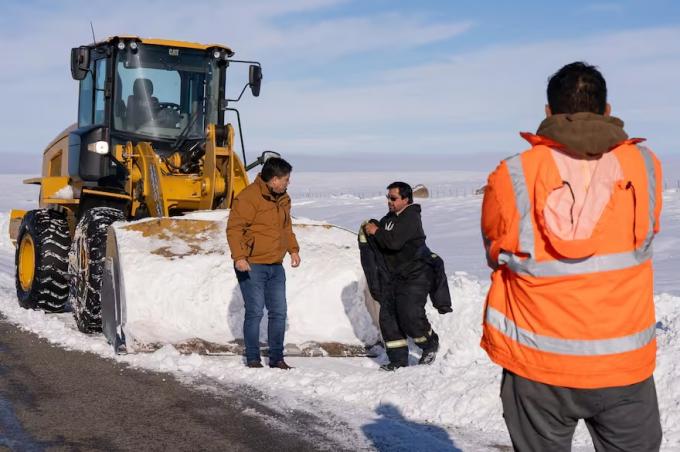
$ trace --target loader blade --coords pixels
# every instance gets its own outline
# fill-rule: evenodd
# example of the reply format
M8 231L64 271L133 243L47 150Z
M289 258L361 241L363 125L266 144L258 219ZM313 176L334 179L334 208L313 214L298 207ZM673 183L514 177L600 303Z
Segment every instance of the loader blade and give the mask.
M103 328L107 338L117 352L152 351L169 343L182 352L241 354L243 349L242 339L244 307L226 240L227 210L190 213L181 217L152 218L129 223L116 223L110 228L102 303ZM302 267L292 269L287 256L284 261L287 277L286 287L288 310L286 337L287 354L343 356L365 355L368 349L379 341L375 304L368 292L360 263L355 233L324 223L307 220L294 220L293 227L301 247ZM261 343L266 344L267 320L265 315L261 325Z
M118 250L116 242L115 234L111 228L109 228L107 239L107 247L101 298L102 331L108 342L113 346L115 353L126 353L125 338L122 328L125 305L124 295L120 290L123 285L121 278L120 266L118 256Z

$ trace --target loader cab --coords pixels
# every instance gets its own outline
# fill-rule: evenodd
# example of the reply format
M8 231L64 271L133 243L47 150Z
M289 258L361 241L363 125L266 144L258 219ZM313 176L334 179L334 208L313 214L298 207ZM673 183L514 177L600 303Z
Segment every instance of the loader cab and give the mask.
M216 59L214 53L206 50L145 44L134 41L120 41L112 60L114 79L113 87L112 130L115 134L132 138L138 137L158 144L159 149L166 148L165 144L175 142L180 135L189 140L204 138L206 125L211 124L221 124L223 120L219 107L219 99L224 98L224 75L225 61L220 52Z
M126 176L125 169L111 156L116 146L125 143L150 142L156 152L165 156L205 139L207 124L223 125L227 59L234 54L230 49L219 46L208 46L173 41L147 40L134 37L113 37L104 42L72 49L71 66L73 78L80 80L77 129L69 136L69 176L102 186L122 187Z

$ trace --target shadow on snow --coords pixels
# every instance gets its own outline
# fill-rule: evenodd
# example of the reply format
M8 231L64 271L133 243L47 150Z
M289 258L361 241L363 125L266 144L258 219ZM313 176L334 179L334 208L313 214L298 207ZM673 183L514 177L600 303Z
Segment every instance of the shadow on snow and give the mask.
M461 450L456 446L445 429L431 424L413 422L403 417L398 408L391 404L382 404L375 409L378 416L373 422L362 427L362 431L376 450L381 452L412 451L460 452Z

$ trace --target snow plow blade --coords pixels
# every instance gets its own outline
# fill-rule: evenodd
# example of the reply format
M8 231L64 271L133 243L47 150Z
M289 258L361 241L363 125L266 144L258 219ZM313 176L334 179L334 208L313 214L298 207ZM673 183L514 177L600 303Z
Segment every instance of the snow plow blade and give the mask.
M117 353L153 351L169 343L182 352L240 354L243 350L242 334L244 307L226 240L227 210L196 212L180 217L151 218L134 222L116 222L109 228L102 295L102 330ZM290 355L311 356L340 356L365 355L380 339L377 323L378 304L370 297L361 267L355 233L328 224L307 220L294 220L293 227L301 247L302 266L290 269L289 258L285 258L288 313L286 332L286 353ZM261 325L260 343L266 344L266 314Z

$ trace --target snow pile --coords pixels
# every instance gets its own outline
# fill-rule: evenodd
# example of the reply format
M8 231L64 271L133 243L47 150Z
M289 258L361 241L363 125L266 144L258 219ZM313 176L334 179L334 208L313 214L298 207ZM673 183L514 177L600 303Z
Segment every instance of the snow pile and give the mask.
M664 438L664 444L669 446L670 450L680 450L680 386L678 382L680 378L680 363L678 359L680 355L680 298L665 294L655 296L657 324L656 334L658 347L657 356L657 366L654 374L659 402Z
M9 228L10 218L8 213L4 212L0 214L0 250L5 253L10 252L13 254L14 248L9 237ZM14 268L12 268L10 273L12 277L14 274ZM5 269L3 267L3 274Z
M74 198L74 194L73 189L71 185L66 185L54 193L52 197L54 199L62 199L67 200L72 199Z
M125 309L123 328L129 350L144 349L147 344L175 344L198 339L216 344L228 344L242 338L244 304L235 274L226 239L227 211L196 212L188 216L162 220L150 219L132 223L119 223L114 225L124 286ZM370 313L374 311L360 264L356 234L318 221L296 219L293 226L302 250L302 267L292 269L286 257L288 316L286 334L286 343L300 345L308 342L335 343L363 348L379 342L379 332ZM266 343L266 316L261 326L261 340Z

